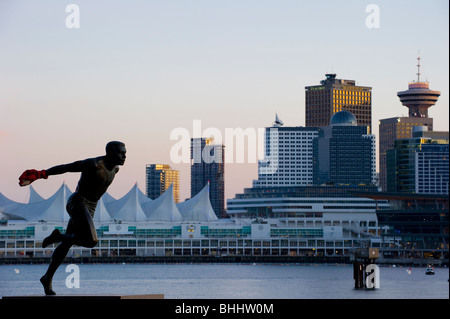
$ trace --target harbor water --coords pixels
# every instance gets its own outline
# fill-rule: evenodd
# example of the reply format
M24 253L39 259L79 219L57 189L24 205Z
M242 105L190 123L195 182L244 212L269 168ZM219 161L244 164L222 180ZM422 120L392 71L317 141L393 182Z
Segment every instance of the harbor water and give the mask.
M435 268L435 275L425 275L425 268L413 267L380 267L380 287L376 289L354 289L353 270L352 265L321 265L277 264L81 264L75 265L63 264L54 276L53 289L60 295L112 295L163 294L166 299L449 299L449 268ZM39 280L46 270L48 265L0 265L0 296L43 295L43 290Z

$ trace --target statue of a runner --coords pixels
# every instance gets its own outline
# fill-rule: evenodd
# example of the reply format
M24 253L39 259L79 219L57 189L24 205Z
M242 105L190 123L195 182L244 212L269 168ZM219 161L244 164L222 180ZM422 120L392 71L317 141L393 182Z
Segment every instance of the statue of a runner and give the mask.
M39 171L35 170L26 170L19 178L19 185L24 186L28 185L37 179L43 178L47 180L48 176L61 174L69 172L81 172L81 176L75 191L68 200L66 208L70 217L65 234L63 234L57 229L44 239L42 245L44 248L54 243L60 243L54 251L50 264L46 273L40 280L43 286L46 295L56 295L52 288L52 279L57 269L63 261L72 245L76 245L91 248L95 246L98 241L93 219L94 214L97 202L107 190L119 169L119 165L124 165L126 157L126 152L125 143L114 141L106 144L106 155L94 158L77 161L70 164L59 165L48 169Z

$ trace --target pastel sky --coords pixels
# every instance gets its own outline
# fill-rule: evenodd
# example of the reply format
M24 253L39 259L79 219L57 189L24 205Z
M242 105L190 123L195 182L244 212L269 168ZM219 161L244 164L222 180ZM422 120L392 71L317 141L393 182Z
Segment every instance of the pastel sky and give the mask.
M27 200L29 188L18 187L18 177L26 168L45 169L55 165L104 154L104 145L111 140L125 141L128 151L127 161L108 191L113 196L120 199L136 182L144 192L146 163L165 163L181 171L181 200L190 196L190 164L173 164L169 152L176 142L170 139L171 132L180 127L192 132L193 120L201 120L203 128L213 127L223 131L227 128L261 128L271 125L277 112L287 126L304 126L304 86L319 84L327 72L337 73L337 78L356 80L357 85L373 87L373 132L378 136L378 119L407 115L407 109L400 104L396 93L406 89L409 82L416 79L416 58L419 49L422 59L422 79L430 81L430 88L441 91L439 102L428 112L434 119L435 130L449 131L449 33L448 0L419 1L337 0L324 1L276 0L153 0L141 1L85 0L0 0L0 193L21 203ZM226 165L226 198L232 198L257 177L257 163L240 163ZM66 174L37 181L32 185L44 197L50 197L64 181L74 191L80 174ZM66 28L66 7L73 2L80 10L80 28ZM372 3L379 7L379 28L368 28L366 7Z

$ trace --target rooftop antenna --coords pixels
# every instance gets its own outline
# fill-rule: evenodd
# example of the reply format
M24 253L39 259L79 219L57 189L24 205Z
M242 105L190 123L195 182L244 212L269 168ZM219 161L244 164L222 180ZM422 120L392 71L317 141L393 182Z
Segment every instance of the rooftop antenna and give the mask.
M420 54L420 49L418 52L417 62L418 60L417 68L418 66L418 71L417 75L418 79L417 82L420 82L420 65L421 67L420 62L421 59Z

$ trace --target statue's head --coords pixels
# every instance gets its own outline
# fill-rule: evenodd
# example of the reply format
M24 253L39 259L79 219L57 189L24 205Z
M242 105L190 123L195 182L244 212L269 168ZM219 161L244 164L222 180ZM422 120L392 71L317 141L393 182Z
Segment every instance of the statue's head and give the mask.
M121 142L117 141L110 141L106 146L106 156L111 163L115 165L124 165L124 164L126 157L126 151L125 144Z

